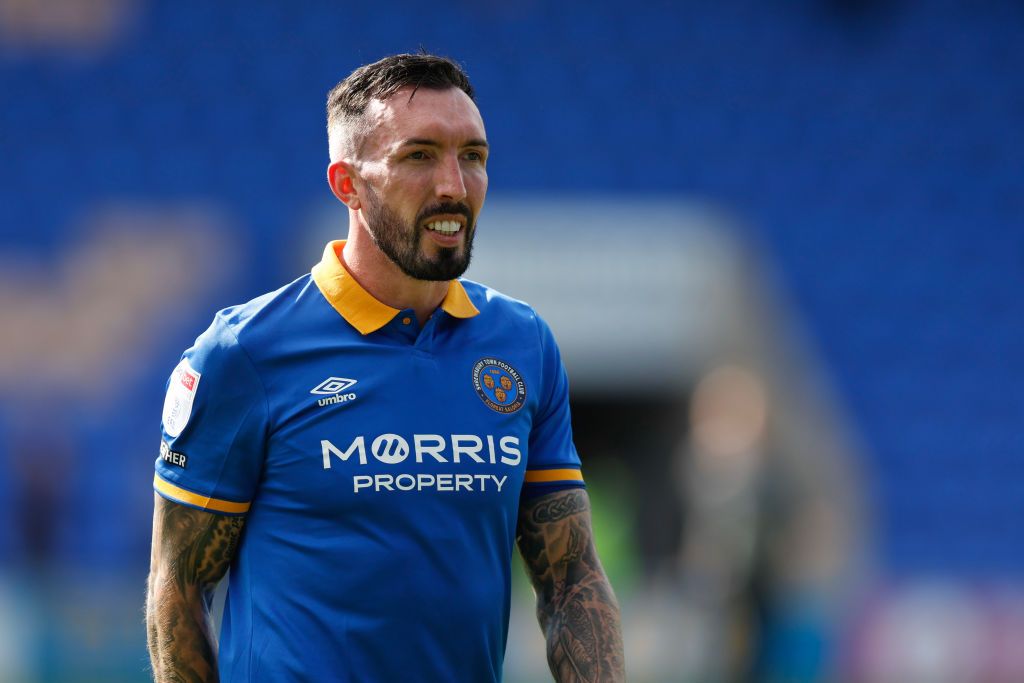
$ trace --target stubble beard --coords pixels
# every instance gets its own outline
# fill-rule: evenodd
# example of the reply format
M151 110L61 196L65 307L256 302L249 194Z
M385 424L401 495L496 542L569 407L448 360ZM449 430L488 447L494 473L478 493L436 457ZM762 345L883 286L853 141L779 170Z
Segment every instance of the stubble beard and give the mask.
M471 259L473 238L475 233L475 222L469 207L459 203L440 203L423 210L410 225L387 206L383 205L372 190L368 193L365 209L366 219L370 235L377 247L406 275L415 279L429 281L450 281L460 276L468 269ZM424 233L419 227L427 217L441 214L462 214L466 219L462 249L438 247L436 256L428 258L421 249Z

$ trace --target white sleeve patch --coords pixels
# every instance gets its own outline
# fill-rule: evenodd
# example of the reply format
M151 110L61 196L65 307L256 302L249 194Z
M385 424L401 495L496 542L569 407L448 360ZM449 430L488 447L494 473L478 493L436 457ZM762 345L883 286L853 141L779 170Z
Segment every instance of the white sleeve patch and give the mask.
M165 432L172 437L179 436L187 424L190 417L201 374L192 368L187 359L183 359L174 370L171 377L164 403L162 417Z

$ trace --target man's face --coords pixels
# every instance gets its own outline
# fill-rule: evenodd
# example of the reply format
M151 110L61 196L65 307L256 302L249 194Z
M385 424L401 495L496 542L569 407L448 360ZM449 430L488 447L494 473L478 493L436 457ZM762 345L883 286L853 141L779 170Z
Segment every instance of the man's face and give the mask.
M488 151L483 123L477 107L461 90L454 88L441 91L420 89L410 101L411 88L403 88L386 100L371 102L365 114L370 129L359 155L358 170L363 186L361 190L363 217L373 240L385 255L408 276L423 280L450 280L462 274L469 265L477 215L483 204L487 188L486 160Z

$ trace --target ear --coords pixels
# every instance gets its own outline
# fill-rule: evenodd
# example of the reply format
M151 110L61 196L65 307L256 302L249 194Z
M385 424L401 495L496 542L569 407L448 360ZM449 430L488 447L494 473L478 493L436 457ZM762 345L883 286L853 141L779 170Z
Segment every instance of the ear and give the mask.
M359 210L361 206L354 182L354 172L352 166L344 161L334 161L327 167L327 180L334 195L351 209Z

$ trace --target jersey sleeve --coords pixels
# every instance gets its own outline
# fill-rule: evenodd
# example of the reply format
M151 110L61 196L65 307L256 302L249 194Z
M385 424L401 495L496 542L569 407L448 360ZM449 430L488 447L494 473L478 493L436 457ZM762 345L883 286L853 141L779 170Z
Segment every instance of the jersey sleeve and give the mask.
M542 358L541 363L544 386L541 391L539 407L530 434L528 456L523 492L528 497L563 489L584 486L581 470L581 463L573 442L569 398L568 378L556 343L548 325L538 317L537 322L539 329Z
M162 496L175 502L221 514L240 515L248 511L261 474L268 428L268 406L264 388L252 362L225 321L218 315L212 326L197 339L195 345L186 351L169 379L162 417L162 442L155 466L154 489Z

